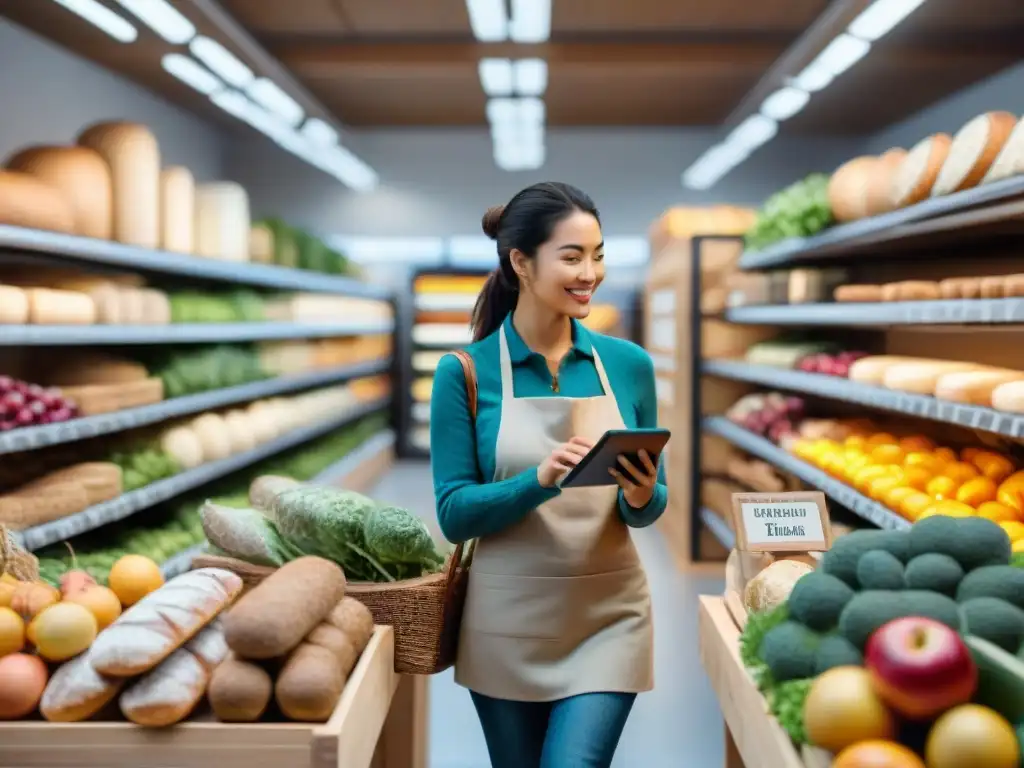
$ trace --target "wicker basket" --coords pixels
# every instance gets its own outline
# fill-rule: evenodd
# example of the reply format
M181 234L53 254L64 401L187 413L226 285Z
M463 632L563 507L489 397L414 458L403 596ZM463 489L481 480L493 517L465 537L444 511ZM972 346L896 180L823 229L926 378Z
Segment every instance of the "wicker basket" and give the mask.
M433 675L450 667L454 664L469 572L462 564L463 545L456 546L443 571L418 578L390 583L348 582L346 594L356 598L370 609L376 624L392 626L395 634L395 671L402 674ZM204 554L193 558L192 568L215 567L233 571L242 578L246 591L256 586L274 571L272 567L255 566L233 558Z
M35 581L39 579L39 567L37 558L20 547L14 539L11 533L4 525L0 523L0 576L7 574L21 581Z

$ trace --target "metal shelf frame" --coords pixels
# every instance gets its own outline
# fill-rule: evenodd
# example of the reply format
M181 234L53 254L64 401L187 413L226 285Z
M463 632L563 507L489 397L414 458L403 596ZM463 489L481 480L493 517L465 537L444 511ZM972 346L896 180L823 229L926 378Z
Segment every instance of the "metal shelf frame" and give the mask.
M999 299L970 299L869 303L832 303L749 306L737 307L726 310L724 319L729 323L757 325L843 327L935 326L1019 324L1024 322L1024 298L1003 298Z
M726 522L716 513L706 507L701 507L699 510L699 517L703 524L727 550L735 549L736 543L735 534Z
M26 550L33 551L54 543L63 541L125 518L293 447L300 445L386 408L391 398L381 398L376 400L360 404L342 413L328 416L318 423L291 431L254 449L203 465L122 495L115 499L95 505L79 513L15 533L15 538Z
M739 426L721 415L703 418L703 431L723 438L745 451L799 478L810 485L818 489L861 518L881 528L899 530L911 527L910 523L887 508L832 477L823 471L795 457L773 443Z
M0 434L0 455L38 449L115 433L187 415L200 413L230 405L387 373L393 364L389 358L369 362L258 381L237 386L169 399L150 405L75 419L65 422L17 429Z
M939 400L934 397L903 392L853 382L843 378L750 364L739 361L704 361L702 369L703 375L739 381L851 403L886 411L904 414L1014 438L1024 438L1024 414L1007 413L984 407Z
M146 325L0 325L0 346L71 346L189 344L222 343L294 339L343 337L364 335L387 334L393 332L394 323L389 321L372 322L266 322Z
M332 294L374 299L389 300L394 296L390 291L352 278L272 265L233 262L202 258L190 255L136 247L110 241L3 225L0 229L0 252L29 253L74 261L191 278L281 290Z

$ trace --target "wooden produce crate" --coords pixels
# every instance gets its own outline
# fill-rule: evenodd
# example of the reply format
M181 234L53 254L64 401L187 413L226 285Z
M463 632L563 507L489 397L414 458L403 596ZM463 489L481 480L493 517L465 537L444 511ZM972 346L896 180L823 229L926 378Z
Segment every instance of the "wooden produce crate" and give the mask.
M412 762L383 761L375 755L401 677L394 673L394 636L391 627L378 627L350 677L338 705L328 722L321 724L266 722L250 724L223 724L202 713L188 721L169 728L150 729L123 722L50 723L43 721L0 722L0 766L6 768L230 768L419 768ZM412 740L412 721L410 717L406 739Z
M767 710L767 704L741 660L739 649L740 630L733 618L723 597L701 596L699 611L699 640L701 661L718 699L725 721L725 768L828 768L832 762L831 756L817 749L797 747Z

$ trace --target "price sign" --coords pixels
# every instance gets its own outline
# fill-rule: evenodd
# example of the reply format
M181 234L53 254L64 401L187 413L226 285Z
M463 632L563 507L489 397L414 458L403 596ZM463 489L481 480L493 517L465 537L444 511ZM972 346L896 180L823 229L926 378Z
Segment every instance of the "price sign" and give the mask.
M831 526L824 494L818 491L807 492L765 493L732 493L733 521L737 539L737 550L759 552L823 552L830 548L832 541Z

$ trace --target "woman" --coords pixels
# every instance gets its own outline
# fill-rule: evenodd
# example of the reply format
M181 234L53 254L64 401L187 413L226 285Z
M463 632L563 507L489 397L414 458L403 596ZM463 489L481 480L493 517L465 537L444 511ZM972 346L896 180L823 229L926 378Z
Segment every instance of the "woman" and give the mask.
M471 690L494 768L607 768L636 696L653 687L653 641L649 586L627 528L649 526L665 509L667 493L663 477L648 454L637 467L622 457L608 487L561 490L557 484L606 430L657 426L655 383L651 358L634 344L588 331L579 321L588 316L593 294L604 278L604 247L598 212L588 195L564 183L540 183L522 190L506 206L488 210L483 219L483 232L496 241L500 266L487 280L473 313L474 342L469 348L478 379L477 418L471 420L464 369L455 355L443 358L436 371L432 399L431 431L434 483L441 531L453 543L477 538L460 637L455 681Z

